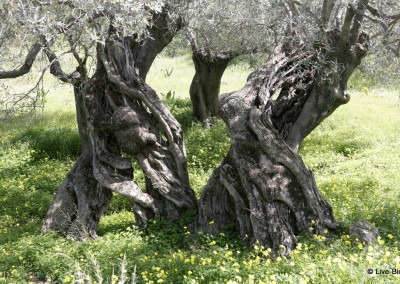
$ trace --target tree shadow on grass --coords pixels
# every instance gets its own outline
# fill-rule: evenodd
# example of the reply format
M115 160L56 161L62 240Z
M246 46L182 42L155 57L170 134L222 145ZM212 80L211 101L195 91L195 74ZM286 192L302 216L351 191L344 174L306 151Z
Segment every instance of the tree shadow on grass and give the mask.
M20 144L24 143L28 143L31 150L34 150L33 154L37 159L41 159L45 157L56 159L63 159L67 157L72 158L76 158L80 152L80 144L76 121L74 113L53 113L49 114L45 114L39 118L33 119L29 117L16 117L11 120L13 121L5 122L0 128L7 138L1 141L2 142L10 143L16 147Z
M27 129L11 140L11 143L17 144L24 142L28 142L33 150L32 156L36 159L42 159L47 157L53 159L77 158L81 152L79 135L75 130L68 127L62 126L55 128L48 128L45 126L38 126L33 128Z

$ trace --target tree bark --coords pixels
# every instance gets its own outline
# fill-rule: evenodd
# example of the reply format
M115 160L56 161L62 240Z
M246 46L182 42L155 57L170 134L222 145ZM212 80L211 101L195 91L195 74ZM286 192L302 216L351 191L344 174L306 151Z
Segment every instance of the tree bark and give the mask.
M71 236L78 240L97 237L96 232L100 218L107 209L112 197L111 191L99 185L94 178L93 173L92 159L91 158L92 152L90 148L86 148L81 155L60 186L53 200L42 227L42 231L54 231Z
M275 50L266 64L250 75L245 86L239 91L222 95L220 101L220 115L230 129L231 145L229 152L220 166L214 171L203 192L199 204L198 226L212 232L218 232L227 224L235 224L242 239L250 246L257 242L266 247L271 247L276 253L282 245L281 255L288 255L296 245L296 233L324 235L340 226L335 222L331 207L319 193L312 171L307 168L301 158L296 152L302 140L340 105L349 101L347 82L354 69L365 55L368 47L368 36L363 33L357 34L357 41L352 46L349 40L343 48L341 40L343 32L333 31L326 34L329 47L316 45L311 50L294 48L289 44L282 45ZM317 68L321 63L321 51L326 55L323 68ZM272 100L272 96L280 91L277 100Z
M73 79L73 76L64 74L58 61L48 51L48 55L52 64L52 72L62 79L71 82L74 88L76 111L77 120L82 150L81 154L59 187L50 207L48 211L42 227L42 231L54 231L71 236L77 240L83 240L97 237L96 231L101 217L107 209L112 199L112 191L100 185L93 175L93 154L94 149L89 137L89 115L85 102L88 90L92 87L93 81L86 78L80 78L76 73Z
M212 117L218 116L219 110L219 99L221 80L223 74L230 61L236 56L232 53L223 53L209 54L203 50L194 50L192 56L193 61L195 68L195 74L190 87L190 96L192 104L194 117L203 123L207 124Z
M344 32L336 30L327 31L326 40L330 45L328 49L317 44L315 48L318 52L322 52L326 57L323 68L316 73L316 70L305 71L305 77L283 85L281 93L276 100L272 102L272 120L275 126L292 150L297 151L303 139L325 119L329 116L341 105L348 103L350 99L350 94L347 87L347 83L351 75L367 53L369 46L369 38L368 34L361 32L356 35L357 41L352 45L348 42L346 46L342 46L341 38L343 37ZM320 61L317 57L315 60Z
M91 137L93 145L102 145L104 153L98 151L94 170L96 179L103 185L113 191L125 194L131 198L138 224L143 225L155 217L164 216L174 222L188 210L196 210L197 206L195 195L189 185L183 136L183 132L179 124L158 97L155 91L148 86L136 72L135 62L131 52L131 47L136 45L134 38L125 37L122 42L115 38L108 40L105 48L99 46L100 59L107 76L104 81L107 82L104 91L104 99L110 105L106 109L102 106L103 113L109 113L110 119L104 118L104 125L112 125L106 136L96 131L96 127L92 127ZM110 171L100 162L107 162L103 156L108 154L108 159L112 161L112 167L122 170L124 169L117 166L113 159L122 160L117 154L121 152L129 154L135 157L148 179L145 193L133 182L129 176L122 172L113 177ZM104 146L111 143L106 140L112 135L115 139L112 144L118 151L111 151ZM97 105L100 99L92 98L92 102ZM93 111L95 115L102 111ZM102 121L94 117L93 121ZM121 43L125 46L121 51Z

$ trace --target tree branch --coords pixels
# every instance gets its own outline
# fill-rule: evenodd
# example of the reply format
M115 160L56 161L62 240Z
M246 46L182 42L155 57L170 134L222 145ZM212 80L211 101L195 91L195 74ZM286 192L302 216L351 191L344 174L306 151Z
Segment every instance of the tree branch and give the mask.
M324 0L323 4L322 13L322 23L324 27L326 27L328 23L333 10L334 6L336 2L336 0Z
M343 16L346 10L346 5L344 4L344 0L340 0L340 2L337 6L337 8L334 15L334 25L336 29L340 29L342 22Z
M343 24L341 30L341 35L339 41L338 39L338 44L339 50L342 50L345 46L348 40L350 32L352 21L354 17L355 13L354 10L355 10L353 6L349 4L347 8Z
M95 154L93 156L93 173L97 181L103 186L114 192L118 193L129 198L133 201L147 208L151 208L156 214L158 211L155 201L152 196L142 191L139 187L134 181L130 180L122 180L111 176L108 169L101 164Z
M0 79L4 79L15 78L22 76L30 72L32 66L36 58L42 47L42 45L38 43L34 43L31 47L25 59L25 61L23 65L19 68L11 71L1 71L0 74Z
M196 38L195 37L191 29L189 29L188 34L188 39L192 49L192 51L198 51L200 49Z
M75 74L76 72L69 74L66 73L62 70L61 65L59 61L57 56L47 48L44 50L46 55L49 60L50 64L50 73L54 76L56 77L63 82L68 83L72 83L72 79L76 77L79 77L79 74Z
M359 31L361 27L364 17L364 13L363 13L366 9L368 5L369 1L370 0L361 0L358 2L357 11L361 11L361 13L356 13L356 14L353 21L353 25L350 32L350 45L354 45L356 43L358 39Z
M385 18L397 21L400 20L400 14L390 15L386 15L381 13L378 9L374 7L369 4L367 6L368 11L373 15L380 18Z

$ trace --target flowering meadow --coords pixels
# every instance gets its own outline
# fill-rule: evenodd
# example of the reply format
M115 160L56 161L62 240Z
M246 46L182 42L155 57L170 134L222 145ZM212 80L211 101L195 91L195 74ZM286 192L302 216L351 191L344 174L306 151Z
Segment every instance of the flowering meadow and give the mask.
M114 196L111 206L101 221L97 239L80 242L51 233L40 233L40 227L49 205L59 185L79 154L79 140L70 91L60 88L49 93L48 104L42 116L33 120L26 117L15 117L1 124L0 151L0 283L250 283L400 283L400 194L400 109L399 90L381 89L357 85L358 78L352 78L354 84L350 103L341 107L305 140L300 150L305 162L314 172L320 190L333 208L337 221L343 224L343 229L336 235L319 236L311 234L298 236L298 246L288 258L271 257L270 250L256 244L251 248L245 247L229 225L221 234L211 235L205 232L191 232L190 223L195 216L188 214L175 225L162 220L153 221L144 231L135 226L129 203L123 196ZM183 87L190 83L191 77L189 60L183 57L176 61L176 70L167 78L158 78L150 72L149 79L161 94L168 92L160 86L176 86L176 94L165 102L184 127L191 185L199 196L214 168L218 166L229 148L229 134L222 121L217 121L212 128L206 129L192 119L191 106ZM380 236L376 244L365 244L349 236L347 226L365 219L379 228ZM223 79L222 91L227 91L227 86L239 88L249 70L232 65ZM162 69L171 63L162 57L156 61L155 68ZM144 185L144 177L135 165L135 178L139 185ZM237 86L231 86L231 81L236 81Z

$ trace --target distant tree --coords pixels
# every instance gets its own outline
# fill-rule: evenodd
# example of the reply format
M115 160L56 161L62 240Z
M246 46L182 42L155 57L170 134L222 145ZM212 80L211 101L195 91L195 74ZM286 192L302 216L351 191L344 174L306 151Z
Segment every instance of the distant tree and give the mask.
M221 81L223 74L229 63L232 59L239 55L239 53L228 51L223 52L223 51L216 52L205 49L199 47L195 38L191 38L192 58L195 69L195 74L191 84L189 92L192 104L194 117L208 126L212 117L218 116L219 110L219 98Z
M212 117L218 116L219 110L219 99L221 80L225 70L232 59L240 55L252 53L258 50L265 52L278 34L278 17L269 8L269 2L256 0L244 1L189 1L182 12L186 28L186 33L192 49L192 57L195 69L195 74L190 87L190 96L192 103L194 116L208 126ZM263 9L263 13L258 12Z
M269 42L271 52L269 60L250 75L242 90L221 95L219 113L230 129L231 148L219 167L213 172L198 202L189 184L183 133L179 124L144 79L153 59L169 42L180 27L181 17L195 1L177 1L171 2L110 0L95 4L81 0L57 1L26 0L22 1L6 0L1 3L0 43L3 50L19 41L31 45L21 67L10 71L4 69L10 65L3 64L0 79L18 77L29 72L41 49L49 61L50 72L59 79L74 86L82 153L60 186L45 219L43 230L54 230L82 239L95 236L99 219L106 209L114 192L127 196L131 201L137 224L142 226L152 219L164 216L173 222L189 210L199 210L195 226L214 232L220 231L225 225L234 224L243 240L250 245L257 242L276 251L283 245L282 254L288 255L295 246L297 233L324 235L338 228L330 206L319 193L312 171L308 169L297 152L303 139L339 106L349 101L350 97L347 88L349 77L367 54L372 43L367 28L378 23L371 18L392 18L392 25L397 25L399 3L390 1L356 0L352 1L318 0L274 1L260 0L252 2L263 8L253 15L271 19L276 33ZM134 181L131 161L126 154L136 159L146 177L146 190L141 189ZM78 65L70 74L64 70L56 52L71 52ZM218 30L210 24L202 26L203 32L211 34ZM244 33L252 37L259 30L253 27ZM91 59L97 64L93 70L87 67ZM244 10L246 1L226 1L241 4ZM230 13L229 23L238 15ZM383 11L385 16L374 15L376 11ZM215 47L211 51L226 50ZM212 10L217 18L219 12Z

